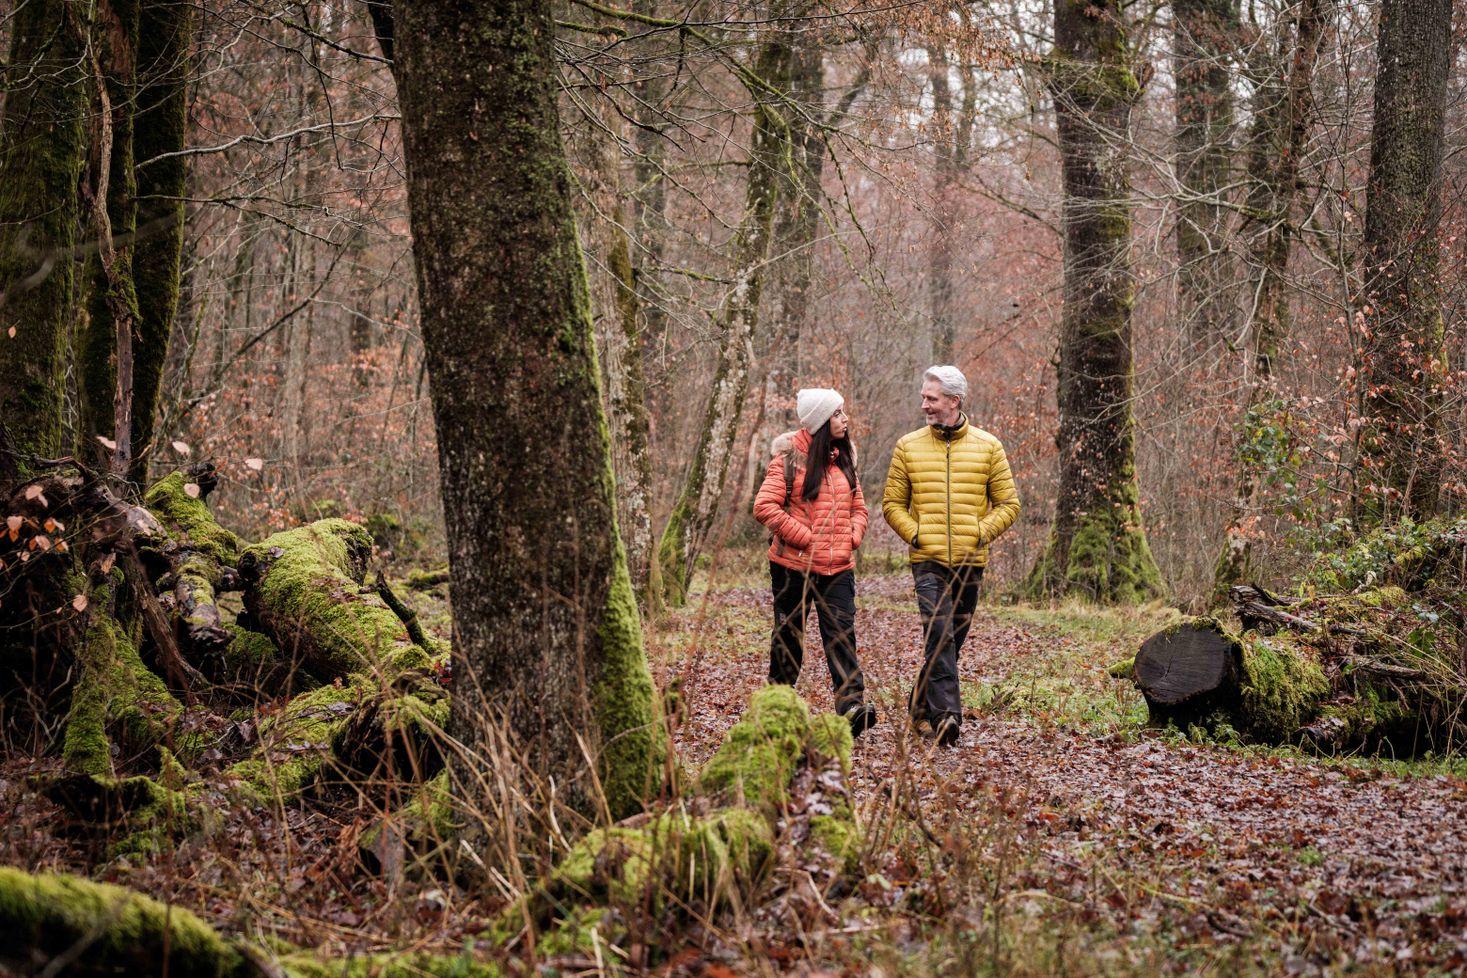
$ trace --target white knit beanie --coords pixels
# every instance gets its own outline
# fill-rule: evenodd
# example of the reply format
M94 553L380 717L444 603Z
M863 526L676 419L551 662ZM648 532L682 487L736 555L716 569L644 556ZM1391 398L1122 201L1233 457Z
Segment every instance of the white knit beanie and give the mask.
M799 390L797 397L797 414L802 427L812 433L818 431L836 411L843 407L844 402L842 396L833 389L812 388Z

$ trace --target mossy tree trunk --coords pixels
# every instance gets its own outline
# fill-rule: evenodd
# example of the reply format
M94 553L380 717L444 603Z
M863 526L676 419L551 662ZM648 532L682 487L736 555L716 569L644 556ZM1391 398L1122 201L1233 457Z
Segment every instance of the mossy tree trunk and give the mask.
M1262 462L1254 448L1262 425L1268 423L1268 403L1275 398L1273 380L1282 344L1288 333L1290 316L1286 274L1296 230L1292 215L1297 195L1300 163L1313 114L1313 79L1323 37L1336 0L1302 0L1293 18L1279 25L1274 48L1260 45L1261 56L1251 69L1256 87L1247 152L1247 198L1241 231L1247 242L1248 284L1248 391L1233 453L1237 483L1222 548L1215 566L1213 601L1221 604L1231 586L1251 579L1252 545L1263 479Z
M1141 88L1131 68L1121 5L1113 1L1097 6L1083 0L1058 0L1055 5L1055 48L1051 58L1051 90L1055 99L1063 173L1064 285L1058 369L1059 433L1059 491L1049 544L1028 579L1029 591L1043 595L1075 594L1103 602L1135 602L1159 596L1165 591L1142 526L1135 463L1131 321L1135 284L1130 255L1131 225L1128 164L1123 151L1129 140L1130 112Z
M1426 518L1435 512L1447 446L1440 441L1439 422L1446 365L1439 268L1441 207L1440 182L1448 83L1454 51L1451 0L1384 0L1379 15L1374 115L1364 246L1367 325L1360 353L1362 425L1358 435L1359 469L1356 475L1355 511L1362 520L1391 521L1403 516Z
M187 175L186 158L178 154L185 150L194 7L169 0L145 0L140 4L138 46L138 91L134 125L134 154L137 164L137 240L132 257L138 307L137 349L135 353L131 415L132 442L139 450L130 467L130 480L137 484L146 483L148 456L140 452L154 440L163 375L180 294Z
M794 65L794 45L786 30L771 30L760 47L753 71L763 83L748 86L755 101L751 153L743 216L732 243L734 262L731 284L718 314L719 356L697 442L682 487L660 539L657 557L662 598L672 605L683 603L696 562L716 518L749 386L751 353L768 259L776 204L790 178L790 128L782 101L790 86Z
M1178 314L1194 344L1208 348L1227 339L1236 315L1230 261L1225 240L1225 200L1232 157L1233 100L1230 61L1239 39L1238 0L1174 0L1172 7L1173 29L1173 72L1176 85L1174 147L1179 198L1175 233L1179 264L1177 288Z
M650 509L652 492L651 425L643 360L645 319L644 296L639 295L634 253L637 206L633 187L626 186L634 174L623 163L623 148L630 143L626 120L643 106L622 103L630 79L627 64L618 60L609 65L587 64L602 89L581 102L596 118L589 124L576 127L572 139L585 147L580 151L588 172L585 187L591 206L583 215L584 237L590 255L598 342L602 354L619 523L626 549L629 573L636 593L645 596L653 544Z
M75 298L73 256L80 213L78 183L85 155L86 71L82 51L88 5L68 0L38 0L18 6L6 25L11 38L5 72L28 76L29 83L9 87L0 126L0 304L0 484L36 475L35 458L54 458L64 453L63 371Z
M558 127L552 4L533 0L480 2L399 4L393 12L392 51L401 104L424 341L436 424L452 577L455 625L454 694L449 732L472 751L486 747L499 720L542 780L521 785L526 792L554 783L559 799L586 815L598 810L597 781L616 816L634 810L659 783L665 747L617 522L607 426L602 406L586 275L571 213L569 176ZM457 791L473 795L482 772L460 763Z

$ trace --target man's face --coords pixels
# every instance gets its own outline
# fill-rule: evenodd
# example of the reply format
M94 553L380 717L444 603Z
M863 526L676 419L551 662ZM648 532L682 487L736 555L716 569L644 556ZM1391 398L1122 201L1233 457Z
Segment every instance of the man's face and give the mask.
M923 382L921 390L922 411L928 424L952 425L956 423L959 415L960 399L942 394L940 381L929 379Z

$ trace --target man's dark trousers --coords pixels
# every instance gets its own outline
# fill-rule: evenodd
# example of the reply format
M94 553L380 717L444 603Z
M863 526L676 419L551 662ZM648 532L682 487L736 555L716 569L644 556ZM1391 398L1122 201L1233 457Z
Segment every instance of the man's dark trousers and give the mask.
M775 626L772 633L769 678L770 683L795 685L802 667L805 620L808 606L813 601L817 612L822 641L834 688L836 710L839 714L864 701L864 681L856 655L854 628L855 610L854 571L847 571L833 575L799 572L770 561Z
M978 599L983 567L950 568L935 562L919 562L912 565L924 639L924 663L913 691L910 707L914 721L927 720L936 729L945 718L960 725L962 714L957 665L959 652L968 634Z

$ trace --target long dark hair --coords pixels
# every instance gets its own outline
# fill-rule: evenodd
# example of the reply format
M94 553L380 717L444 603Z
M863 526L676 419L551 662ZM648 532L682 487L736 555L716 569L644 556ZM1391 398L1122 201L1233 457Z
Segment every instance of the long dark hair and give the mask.
M848 428L846 435L838 439L831 436L830 422L828 419L811 437L802 496L806 501L817 499L829 461L832 448L838 449L837 466L845 475L853 492L856 485L856 477L854 465L854 451Z

